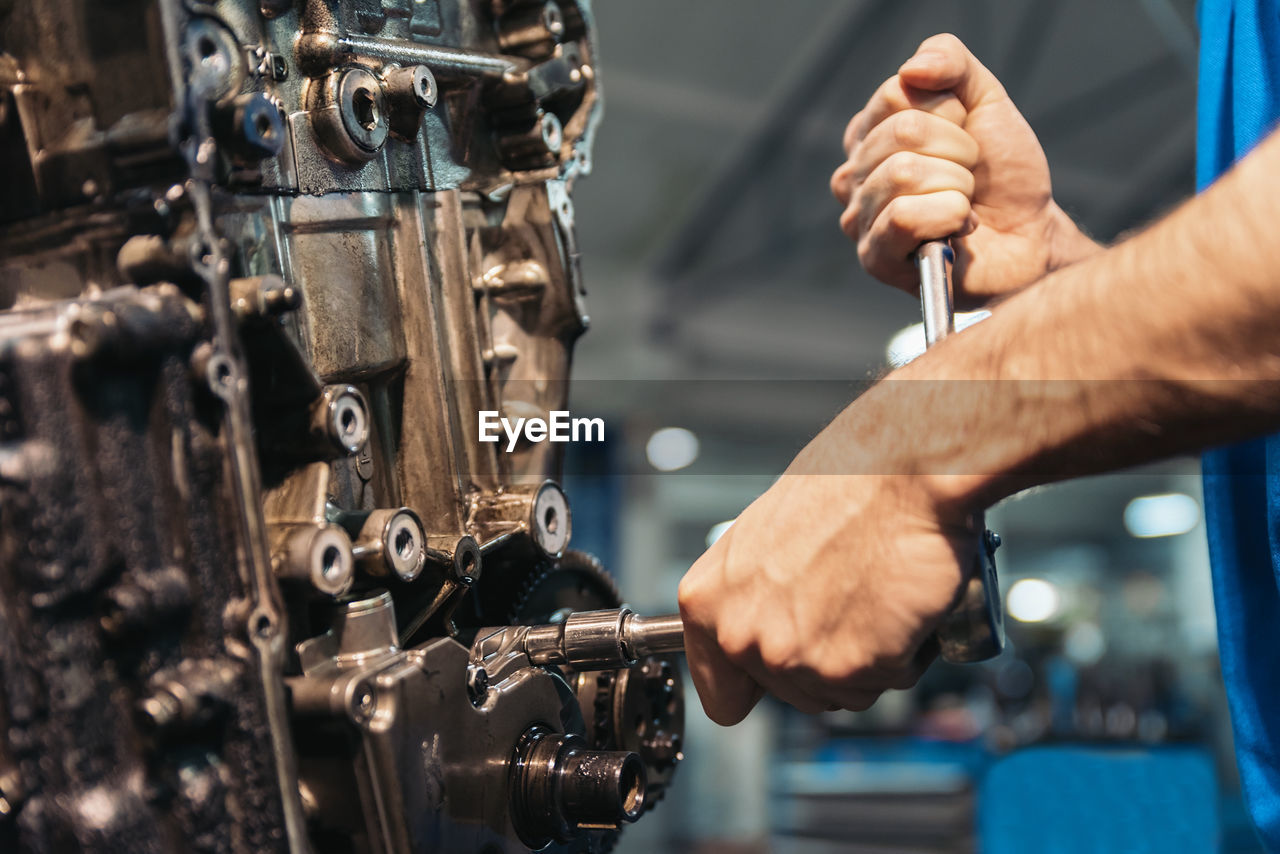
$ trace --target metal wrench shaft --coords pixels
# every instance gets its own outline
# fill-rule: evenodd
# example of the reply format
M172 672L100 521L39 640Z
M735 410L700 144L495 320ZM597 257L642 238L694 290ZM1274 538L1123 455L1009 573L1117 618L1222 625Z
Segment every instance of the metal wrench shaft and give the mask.
M616 609L573 613L561 622L529 627L522 643L524 651L534 664L562 664L581 670L603 669L629 666L645 656L684 652L683 622L678 614L658 617L642 617L626 608Z
M959 603L944 619L936 632L942 658L959 663L984 661L998 655L1004 647L1004 627L994 555L1000 537L985 528L984 514L978 513L972 521L971 528L980 533L975 566L971 570ZM919 273L921 304L926 347L932 347L954 331L954 314L950 275L953 252L946 240L924 242L917 250L915 259Z

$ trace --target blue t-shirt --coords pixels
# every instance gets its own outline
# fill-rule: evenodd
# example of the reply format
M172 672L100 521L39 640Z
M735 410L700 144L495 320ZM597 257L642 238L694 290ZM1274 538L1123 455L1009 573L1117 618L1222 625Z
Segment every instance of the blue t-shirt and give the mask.
M1213 575L1222 672L1230 707L1242 785L1254 822L1269 851L1280 852L1280 435L1207 452L1203 461L1206 518ZM1201 34L1198 118L1197 185L1202 190L1263 138L1280 117L1280 0L1201 0L1198 11Z

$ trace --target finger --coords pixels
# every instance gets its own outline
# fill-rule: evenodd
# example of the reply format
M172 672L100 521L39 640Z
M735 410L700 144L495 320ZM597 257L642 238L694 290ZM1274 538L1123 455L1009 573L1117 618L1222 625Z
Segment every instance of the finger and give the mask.
M749 666L748 671L754 680L770 694L806 714L816 714L830 710L833 705L839 708L845 707L824 691L812 692L808 690L796 680L792 674L767 670L760 666Z
M910 110L894 114L871 130L850 156L853 178L858 182L864 181L871 171L893 154L904 151L951 161L971 170L977 165L980 153L978 143L962 128L937 116L922 111Z
M987 101L1008 96L999 81L972 53L957 37L951 34L939 34L931 37L922 42L915 54L899 68L899 76L905 85L925 90L954 92L966 110L970 111Z
M693 682L705 712L712 721L723 726L732 726L745 718L763 696L764 690L744 671L729 660L706 631L685 615L685 639L686 655Z
M790 675L797 689L809 696L835 704L841 708L857 711L867 710L887 690L913 687L923 670L912 663L901 668L887 669L865 669L846 676L834 677L829 673L822 673L816 668L799 668Z
M874 128L892 114L910 109L931 113L957 124L963 124L967 112L957 96L949 92L928 91L908 85L896 75L884 82L861 111L852 118L846 127L843 138L843 146L846 154Z
M972 199L976 182L971 171L951 161L903 151L893 154L876 167L859 187L848 205L856 221L846 225L856 227L858 234L867 230L891 200L899 196L928 194L952 190L962 193L967 199Z
M925 241L944 237L963 230L968 222L971 210L969 199L959 191L949 190L925 195L902 196L892 199L858 241L859 258L867 272L881 280L913 293L918 292L918 281L911 258L916 248Z

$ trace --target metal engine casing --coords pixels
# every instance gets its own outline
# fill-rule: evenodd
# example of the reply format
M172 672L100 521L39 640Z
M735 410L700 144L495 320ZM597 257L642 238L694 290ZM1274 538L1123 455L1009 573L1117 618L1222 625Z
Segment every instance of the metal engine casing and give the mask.
M111 0L11 0L0 5L0 737L0 850L28 852L435 852L606 851L614 841L609 785L662 791L681 756L682 707L674 661L644 660L631 670L577 674L511 654L478 672L469 649L479 629L559 616L521 609L568 572L598 592L571 607L621 605L596 563L568 549L571 524L558 445L523 443L511 453L478 439L478 411L525 417L565 409L573 342L587 327L570 189L590 168L591 141L600 115L595 35L588 0ZM570 798L529 769L536 755L620 774Z

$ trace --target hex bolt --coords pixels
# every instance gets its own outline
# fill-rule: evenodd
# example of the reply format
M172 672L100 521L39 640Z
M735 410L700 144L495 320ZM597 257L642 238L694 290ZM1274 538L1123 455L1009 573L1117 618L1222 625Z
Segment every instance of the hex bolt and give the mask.
M264 93L257 92L239 95L220 111L219 132L235 153L244 159L253 162L277 155L283 146L285 133L283 120L277 105Z
M363 163L373 158L382 147L390 130L384 83L370 71L363 68L348 68L332 72L322 79L309 83L308 105L312 124L318 138L326 150L337 159L354 164ZM300 42L299 51L304 49Z
M403 106L414 106L420 108L431 108L436 105L438 97L438 88L436 80L429 68L423 65L415 65L392 70L386 76L386 89L388 100L392 102L393 109Z

